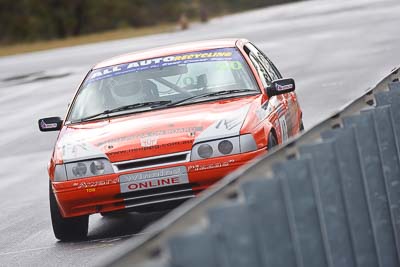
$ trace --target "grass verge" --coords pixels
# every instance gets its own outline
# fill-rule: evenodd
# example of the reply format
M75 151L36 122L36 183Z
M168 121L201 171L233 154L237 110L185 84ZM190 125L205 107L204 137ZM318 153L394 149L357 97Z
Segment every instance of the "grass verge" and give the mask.
M155 26L138 28L132 28L118 29L104 32L85 35L54 40L33 42L34 43L23 43L19 44L9 45L0 46L0 57L5 56L31 52L52 49L57 48L66 47L99 42L106 41L128 38L136 37L160 33L170 32L176 30L176 24L164 24Z

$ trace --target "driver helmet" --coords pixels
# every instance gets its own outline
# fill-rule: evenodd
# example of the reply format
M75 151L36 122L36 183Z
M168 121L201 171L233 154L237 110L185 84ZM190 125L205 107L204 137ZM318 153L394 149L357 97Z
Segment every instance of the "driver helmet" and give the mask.
M152 81L144 80L137 81L131 82L115 85L111 90L114 98L116 102L120 105L127 105L146 102L151 101L155 101L152 98L151 88L149 88L149 84L153 85Z

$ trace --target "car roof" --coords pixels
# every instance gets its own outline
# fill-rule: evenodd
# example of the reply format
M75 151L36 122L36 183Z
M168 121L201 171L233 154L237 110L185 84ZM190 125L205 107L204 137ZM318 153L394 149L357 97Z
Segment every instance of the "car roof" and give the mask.
M173 45L165 46L144 50L142 50L131 53L120 55L103 61L95 65L92 69L96 69L111 66L144 59L153 58L176 54L181 53L199 51L219 48L232 47L236 47L239 42L244 43L249 42L245 39L233 39L219 39L200 41L186 43L182 43Z

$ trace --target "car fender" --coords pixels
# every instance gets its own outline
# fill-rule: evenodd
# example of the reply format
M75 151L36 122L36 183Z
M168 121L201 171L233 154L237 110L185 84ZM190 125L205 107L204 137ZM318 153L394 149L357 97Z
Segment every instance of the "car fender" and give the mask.
M274 128L272 124L268 121L263 122L265 123L261 123L256 126L256 128L251 131L251 133L253 136L257 145L257 149L266 148L268 144L268 137L271 131L272 132L275 134L275 138L276 137L276 133Z
M282 143L278 141L282 139L280 139L278 138L277 133L272 123L268 122L269 123L264 124L264 137L266 141L266 146L268 146L269 136L272 133L278 142L278 143Z

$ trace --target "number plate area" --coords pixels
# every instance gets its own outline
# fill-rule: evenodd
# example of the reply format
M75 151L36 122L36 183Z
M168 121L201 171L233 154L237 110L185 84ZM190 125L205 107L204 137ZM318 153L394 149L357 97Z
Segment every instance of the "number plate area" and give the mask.
M149 171L126 174L119 176L120 180L120 185L121 193L144 190L149 189L170 186L189 183L187 171L186 167L182 166L167 168Z

